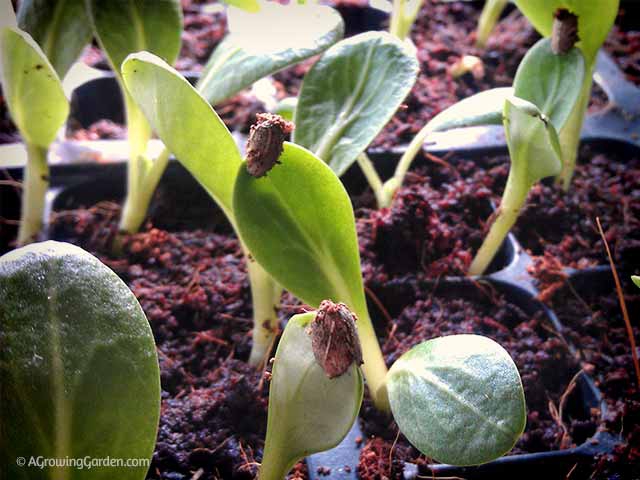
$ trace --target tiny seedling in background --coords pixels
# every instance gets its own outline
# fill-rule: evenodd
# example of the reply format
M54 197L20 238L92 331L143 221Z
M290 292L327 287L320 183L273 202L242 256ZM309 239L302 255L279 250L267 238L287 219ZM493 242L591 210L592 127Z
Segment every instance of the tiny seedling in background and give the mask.
M42 227L45 197L49 184L49 169L47 161L48 150L58 131L65 121L69 111L69 104L62 87L59 77L42 50L29 34L16 28L4 27L0 32L0 53L2 89L9 112L25 144L27 152L27 162L24 175L21 216L17 241L18 245L25 245L36 238Z
M576 81L581 81L585 74L584 59L579 50L575 48L564 54L554 54L550 39L542 39L530 49L518 68L514 82L514 96L504 102L504 126L511 162L509 174L495 220L468 270L470 275L481 275L489 265L511 228L515 223L533 185L544 178L557 175L561 171L563 159L557 134L568 120L579 99L579 90L575 88Z
M389 33L395 36L400 40L404 40L408 37L422 5L423 0L393 0L391 16L390 20Z
M592 82L598 51L604 42L615 20L618 10L619 0L514 0L517 6L541 34L546 37L555 37L554 46L566 47L567 43L566 38L577 36L577 46L583 54L585 62L585 75L574 81L573 88L578 89L580 93L578 99L565 124L559 132L563 164L558 180L565 190L569 189L575 168L582 126L591 94ZM577 19L577 30L575 25Z
M636 286L640 288L640 276L632 275L631 278L633 282Z
M129 151L127 194L123 207L119 228L121 232L134 233L138 231L144 219L153 194L169 160L169 151L165 149L157 158L150 158L146 151L152 134L150 125L125 88L120 70L121 64L130 53L147 50L161 57L171 64L175 61L180 50L182 26L182 8L179 0L138 0L132 1L114 0L87 0L87 11L96 37L109 62L123 93L128 133Z
M74 478L143 480L149 466L144 464L135 467L97 466L80 470L71 465L50 466L40 469L32 465L21 466L17 458L73 459L124 458L150 459L155 445L160 409L160 376L155 344L149 324L136 298L119 277L94 257L80 248L69 244L49 241L16 249L0 258L0 321L2 325L0 357L0 460L5 478L20 479Z
M485 48L487 42L493 30L499 19L501 14L504 10L509 2L509 0L486 0L484 4L483 9L479 18L476 33L476 46L480 48Z

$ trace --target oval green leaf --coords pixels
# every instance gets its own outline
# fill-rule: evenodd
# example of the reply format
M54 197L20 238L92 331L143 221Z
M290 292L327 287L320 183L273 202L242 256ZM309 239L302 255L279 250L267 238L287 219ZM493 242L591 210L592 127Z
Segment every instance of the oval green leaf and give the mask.
M69 111L69 105L60 81L55 71L38 45L27 33L17 29L6 27L0 33L0 56L3 91L10 114L25 141L46 149L54 139L58 131L66 119Z
M295 114L294 142L309 149L326 162L338 175L342 175L371 142L391 118L411 89L416 79L418 68L415 49L410 43L401 41L386 32L367 32L342 41L330 48L305 76Z
M632 275L631 278L633 282L636 286L640 288L640 276Z
M69 69L92 38L92 29L85 9L85 0L22 0L20 4L17 16L20 28L28 32L39 45L61 78L63 78Z
M590 66L594 62L599 49L605 40L615 20L618 10L619 0L515 0L516 4L538 31L545 37L550 37L552 30L554 14L558 9L566 9L578 16L578 35L580 40L577 45L581 48Z
M142 110L160 138L170 150L225 211L228 217L232 220L232 191L241 160L240 154L231 134L207 101L191 86L187 80L165 62L156 56L147 52L142 52L128 57L122 67L123 80L129 93Z
M273 367L269 398L268 422L264 456L259 478L270 479L282 479L297 461L310 454L333 448L346 436L357 416L363 398L363 380L359 368L354 364L340 377L329 379L315 359L307 326L315 318L315 311L291 317L279 342Z
M465 466L486 463L508 452L513 446L524 430L526 419L524 393L518 370L507 352L493 340L478 335L454 335L434 339L417 345L399 358L389 371L387 378L389 397L394 417L401 431L414 446L427 456L443 463Z
M580 51L576 48L571 49L567 54L557 55L552 52L550 39L541 39L527 52L518 69L514 81L515 96L533 103L548 117L558 133L562 129L578 100L585 72L584 59Z
M452 129L474 126L501 124L503 119L503 112L506 99L513 95L514 89L510 87L502 87L481 92L466 98L449 107L435 116L428 124L430 132L444 131Z
M552 123L534 104L514 96L505 101L504 118L505 134L509 151L513 175L527 183L522 187L528 189L536 182L544 178L557 175L560 171L562 166L562 155L557 133Z
M282 5L275 2L267 2L259 13L250 13L234 8L228 8L229 34L216 49L208 61L197 85L198 89L209 102L214 105L228 98L262 78L324 51L343 37L344 25L339 14L332 8L315 4L296 4ZM276 24L278 28L269 28Z
M103 50L106 54L114 72L119 76L122 63L129 54L141 51L148 51L160 57L170 64L174 62L178 55L181 46L182 16L181 4L179 0L87 0L88 13L95 33Z
M266 176L259 178L252 177L243 164L238 174L232 203L240 236L258 262L284 287L310 305L317 306L325 299L347 303L360 317L365 310L359 255L353 210L348 195L341 182L329 167L309 151L299 146L286 142L279 162Z
M95 467L90 469L21 467L15 462L17 457L72 458L150 458L154 447L159 416L160 398L159 370L154 340L147 319L133 294L115 274L92 255L73 245L49 241L20 248L0 257L0 344L0 375L2 382L0 398L0 461L11 479L48 479L53 478L142 480L148 467Z

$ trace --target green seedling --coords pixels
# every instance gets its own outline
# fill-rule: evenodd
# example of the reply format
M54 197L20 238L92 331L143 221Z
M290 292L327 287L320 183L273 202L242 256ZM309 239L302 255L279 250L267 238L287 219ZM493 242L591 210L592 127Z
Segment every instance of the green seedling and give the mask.
M63 479L105 479L143 480L149 466L79 465L35 466L30 459L115 459L150 459L154 448L160 411L160 376L155 344L149 324L136 298L116 274L87 252L70 244L49 241L20 248L0 257L0 379L0 460L5 478L34 480ZM24 466L15 460L25 458Z
M620 0L515 0L516 5L543 36L552 38L555 46L561 50L568 46L572 46L571 40L577 40L576 46L581 50L585 60L585 75L575 80L573 88L579 90L580 94L568 120L559 133L562 152L563 166L557 180L565 190L569 188L574 171L582 126L591 94L592 80L598 51L605 40L615 20Z
M563 158L557 132L562 130L579 100L580 91L575 88L575 81L581 81L585 74L584 58L576 47L564 54L554 54L550 39L542 39L529 51L519 66L514 82L514 95L504 103L504 126L511 163L508 179L495 220L469 269L469 275L480 275L486 270L516 220L532 186L541 179L559 174L563 165Z
M344 28L339 14L331 8L317 5L277 5L272 2L250 3L248 11L229 6L227 14L230 32L212 54L196 87L212 105L229 98L259 79L323 51L342 37ZM124 94L129 136L130 152L127 195L120 224L120 231L132 233L138 230L145 218L149 203L168 162L171 150L166 147L156 159L149 158L146 152L151 133L149 124L124 87L120 67L127 55L144 50L151 52L172 65L179 52L182 20L179 0L154 0L120 1L90 0L88 9L96 35L112 66ZM265 32L265 26L281 21L284 15L292 19L281 28L256 42L256 32Z
M640 288L640 276L634 275L630 277L631 278L633 282L636 286Z
M354 318L362 349L363 371L371 397L378 408L392 413L402 432L424 453L443 462L466 465L486 462L508 451L523 431L525 423L524 394L517 369L508 354L494 342L483 337L468 335L441 338L418 345L404 355L387 371L368 312L363 289L354 217L349 197L338 177L322 160L304 148L286 142L282 155L266 176L254 177L243 164L236 180L233 203L241 237L261 265L282 285L306 303L320 307L316 319L324 311L322 341L314 345L314 330L310 329L311 340L305 339L298 319L287 327L280 341L273 371L273 385L270 394L270 415L262 471L269 473L268 479L282 478L297 459L321 446L313 428L301 428L311 421L324 425L331 435L324 446L331 446L346 434L361 403L344 400L344 394L357 401L362 393L351 383L337 391L333 388L340 376L347 362L358 365L360 357L342 323ZM271 402L277 402L279 412L296 412L306 405L307 385L299 386L297 379L288 384L288 378L302 378L303 372L292 375L280 371L280 352L295 348L308 350L296 353L296 358L310 359L309 342L315 354L316 361L330 379L322 383L313 378L313 399L324 398L321 407L310 414L297 416L295 435L286 416L272 411ZM341 405L354 405L352 415L337 411L333 405L339 400ZM344 305L338 308L326 298L349 305L354 314L344 312ZM283 396L278 389L288 392L299 390L305 395ZM297 332L295 337L287 335L290 328ZM334 321L325 321L333 310ZM288 366L299 360L289 360L284 363ZM304 322L312 321L307 313ZM310 368L301 362L300 369Z
M34 240L40 231L42 226L45 198L49 183L49 169L47 161L48 150L58 131L66 119L69 111L69 104L64 92L58 75L42 50L29 34L14 27L4 27L0 32L0 65L2 89L9 112L21 135L26 147L28 157L24 175L21 218L17 241L18 245L24 245Z
M130 55L123 64L122 75L130 96L135 100L150 122L156 132L168 148L203 187L224 212L232 226L236 229L236 220L232 205L232 193L235 180L242 158L231 134L205 98L182 76L161 59L147 52ZM248 249L243 245L252 295L254 323L253 334L253 344L249 362L256 366L260 365L269 353L279 328L279 321L276 313L282 290L250 255Z
M150 125L125 88L120 70L120 66L128 54L138 51L147 50L160 56L170 63L175 61L180 50L182 25L182 10L179 0L161 0L157 1L141 0L87 0L86 5L89 18L95 35L108 60L123 93L129 141L129 152L127 192L119 227L120 231L130 233L137 232L145 218L149 203L169 160L169 151L163 150L157 158L150 158L146 151L152 134Z
M422 5L422 0L393 0L390 22L389 32L400 40L404 40L408 37Z
M476 46L480 48L484 48L490 36L502 13L510 0L486 0L479 18L476 34Z

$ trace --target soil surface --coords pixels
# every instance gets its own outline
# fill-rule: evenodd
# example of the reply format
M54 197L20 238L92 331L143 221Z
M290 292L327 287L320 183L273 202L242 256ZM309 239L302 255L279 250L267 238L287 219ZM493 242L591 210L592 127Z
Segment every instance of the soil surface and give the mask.
M564 326L564 337L578 347L578 352L581 368L590 371L606 400L607 408L604 428L613 435L622 435L622 441L612 455L603 456L595 461L593 478L640 478L640 390L632 359L630 343L618 300L616 296L610 271L604 271L599 273L576 276L552 297L550 302ZM636 340L640 339L640 328L637 321L640 316L640 290L630 282L628 272L620 272L625 300Z
M545 181L534 186L514 230L516 236L523 246L535 255L548 255L557 259L565 266L580 268L607 263L606 254L596 226L596 217L599 217L618 267L628 269L640 266L640 158L637 151L629 152L606 151L596 146L582 148L574 178L569 192L565 192L551 181Z
M580 405L579 395L572 385L574 376L580 369L577 360L570 354L566 343L556 335L550 319L541 311L532 313L522 304L515 303L489 284L421 283L398 281L376 288L375 292L388 309L391 321L378 316L381 346L387 362L390 366L398 357L420 342L444 335L471 333L485 335L497 341L510 353L521 373L527 405L527 428L510 454L538 452L569 448L583 442L595 432L598 422L599 410L585 412ZM429 479L430 473L425 466L432 463L409 444L394 422L375 411L367 397L361 411L364 431L368 439L360 457L359 473L363 479L402 478L403 462L410 461L422 466L423 474ZM564 413L561 423L558 411L562 409ZM568 391L565 401L560 398ZM402 302L393 300L401 297Z

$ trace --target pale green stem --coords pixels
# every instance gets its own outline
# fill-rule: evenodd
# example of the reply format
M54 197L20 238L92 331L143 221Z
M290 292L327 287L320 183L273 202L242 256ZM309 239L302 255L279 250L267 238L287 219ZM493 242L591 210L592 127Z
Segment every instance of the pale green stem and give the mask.
M367 155L363 152L358 156L357 160L360 167L374 193L379 208L383 208L384 199L383 184L373 164Z
M575 169L580 139L580 135L582 127L591 95L593 71L596 62L592 62L586 69L585 76L577 103L571 113L559 135L562 154L562 168L561 172L557 178L557 182L560 183L565 191L569 189Z
M367 307L366 303L362 306L353 308L358 320L357 325L359 337L363 355L363 362L362 369L370 395L376 408L382 412L390 412L390 407L386 385L387 367L379 345Z
M495 256L518 217L520 211L526 200L529 191L532 185L526 180L526 176L517 174L512 165L498 212L495 221L491 226L488 234L476 255L470 267L468 274L472 276L483 274Z
M431 126L428 122L412 140L405 151L398 163L393 177L386 181L383 187L383 192L384 198L381 207L389 206L396 190L402 185L407 172L416 156L422 149L428 135L433 131Z
M253 312L253 343L248 363L253 366L259 366L264 362L274 344L274 340L279 330L279 319L277 315L277 310L283 290L273 279L249 254L245 254L252 298Z
M24 176L22 202L22 210L17 242L18 246L22 246L35 240L42 227L44 210L45 198L49 183L49 168L47 162L47 157L48 149L37 146L33 144L27 143L26 145L28 157Z
M412 5L407 5L411 3L406 0L393 0L392 9L389 32L401 40L403 40L409 35L411 28L420 9L422 1L420 0L414 0Z
M138 231L146 216L150 201L160 179L168 163L169 151L165 148L158 158L154 160L147 158L146 153L148 143L151 137L151 128L143 113L138 107L128 93L124 90L130 153L128 165L127 196L124 205L119 227L120 232L133 233Z
M258 475L258 480L284 480L293 466L285 458L288 456L282 453L279 448L275 448L274 445L280 446L281 442L271 441L266 442L262 461Z
M486 0L478 22L476 41L476 46L479 48L484 48L492 31L494 28L502 12L508 3L508 0Z

